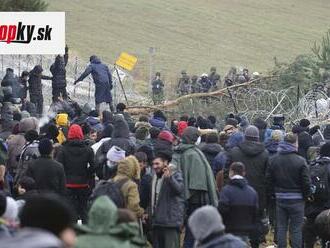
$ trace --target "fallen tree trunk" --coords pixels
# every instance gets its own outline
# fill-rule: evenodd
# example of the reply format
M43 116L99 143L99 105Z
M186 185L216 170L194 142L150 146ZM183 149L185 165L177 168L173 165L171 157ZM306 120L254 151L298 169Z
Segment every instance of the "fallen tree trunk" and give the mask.
M158 109L166 111L177 106L181 103L194 98L208 97L217 96L222 96L226 95L226 92L231 89L236 89L241 87L248 86L261 80L263 78L257 78L259 79L252 80L248 82L240 84L238 84L228 87L220 89L216 91L204 93L197 93L185 95L178 98L174 100L170 100L165 102L162 104L151 106L129 106L127 109L128 112L133 115L148 114Z

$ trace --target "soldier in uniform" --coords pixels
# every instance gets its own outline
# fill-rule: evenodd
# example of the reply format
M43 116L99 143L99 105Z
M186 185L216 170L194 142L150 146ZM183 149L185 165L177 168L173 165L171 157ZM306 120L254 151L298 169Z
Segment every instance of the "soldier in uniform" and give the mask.
M212 85L211 81L209 79L207 74L205 73L203 74L202 74L200 79L199 80L199 84L201 88L201 92L204 93L210 92L209 91Z
M237 73L237 68L235 67L231 67L227 74L225 78L225 80L230 79L233 84L235 84L237 81L238 76Z
M246 82L249 82L251 78L250 73L249 75L249 70L246 68L244 68L243 71L243 75L245 79Z
M180 96L189 94L191 86L191 83L190 79L185 70L184 69L181 73L182 76L181 77L179 80L177 88L178 88L178 92Z
M193 75L191 78L191 93L199 93L200 91L200 86L198 81L198 77L197 75Z
M161 104L164 100L164 84L160 77L161 76L160 72L157 72L153 81L152 82L152 97L154 104Z
M209 73L208 77L211 82L213 91L214 90L217 90L220 86L221 82L221 78L220 76L216 71L216 67L211 67L210 71L210 75Z

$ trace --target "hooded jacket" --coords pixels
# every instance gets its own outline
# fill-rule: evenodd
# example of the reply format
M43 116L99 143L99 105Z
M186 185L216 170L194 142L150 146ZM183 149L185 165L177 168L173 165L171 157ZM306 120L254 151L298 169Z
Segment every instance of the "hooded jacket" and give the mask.
M123 160L119 161L118 165L117 174L113 179L115 183L116 182L129 179L121 188L121 191L123 195L126 205L128 209L135 213L138 218L142 217L144 210L140 206L140 199L139 195L138 186L135 182L140 180L140 166L137 160L134 156L128 156Z
M50 80L53 78L46 76L42 75L43 70L41 66L40 65L36 65L30 72L29 74L29 78L28 83L29 81L29 87L30 97L34 98L39 98L39 97L43 98L42 91L42 79Z
M66 187L71 188L81 188L87 187L90 179L95 171L94 160L94 153L91 147L87 146L86 142L81 139L69 139L69 140L63 143L57 155L56 160L63 165L66 177ZM69 128L69 135L71 130L74 126L74 125Z
M78 79L77 81L81 81L85 78L90 74L92 74L93 81L95 85L95 100L96 104L98 104L104 102L108 103L112 102L112 97L111 93L112 85L112 77L109 69L107 65L103 64L100 59L96 56L92 56L90 64Z
M258 200L258 196L256 192L253 188L249 186L246 179L240 178L231 179L227 185L223 188L220 194L219 206L219 210L221 214L228 233L232 233L236 235L243 235L248 236L255 228L257 222Z
M133 247L145 247L145 243L139 235L139 228L137 223L124 223L118 224L118 210L114 203L106 196L100 196L94 203L89 211L88 216L89 221L87 226L81 226L80 229L84 234L78 237L77 242L75 246L77 248L103 248L107 247L110 248L125 247L129 248Z
M216 143L205 143L200 149L204 154L208 161L211 166L213 163L214 158L222 151L222 146Z
M50 69L50 73L51 71L53 77L52 82L52 88L58 89L67 87L66 86L66 70L65 68L67 64L68 60L68 54L66 53L63 57L59 55L55 58L55 62L51 65Z
M174 151L172 162L182 173L184 181L184 186L185 191L184 193L185 201L189 201L194 200L193 198L197 197L198 204L203 205L209 205L218 206L218 198L216 190L216 185L214 177L210 166L207 160L202 152L193 144L180 144Z
M296 149L293 145L286 142L281 142L279 148L278 152L275 156L271 158L268 170L267 171L267 191L269 195L276 194L276 198L281 199L301 199L309 197L311 193L311 183L307 166L306 160L297 153Z
M250 185L257 191L259 198L259 209L262 210L266 207L266 183L265 179L266 175L266 171L268 166L268 159L269 155L263 143L246 140L244 142L230 150L229 154L229 158L230 164L233 162L241 162L245 165L246 169L246 178Z

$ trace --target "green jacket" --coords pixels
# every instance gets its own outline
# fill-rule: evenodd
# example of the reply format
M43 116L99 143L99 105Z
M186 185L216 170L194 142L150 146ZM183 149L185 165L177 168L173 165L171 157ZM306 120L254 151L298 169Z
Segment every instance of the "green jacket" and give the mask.
M172 163L177 165L178 169L181 170L184 179L185 191L185 200L189 201L195 190L203 192L204 196L205 204L212 205L217 207L218 203L218 195L216 190L216 186L215 179L210 166L205 156L195 145L191 144L181 144L175 149L172 161Z
M146 247L145 242L139 234L139 227L137 223L125 223L117 224L118 218L118 210L114 203L106 196L101 196L95 201L90 210L89 214L88 225L84 226L79 226L80 231L84 233L78 237L77 242L75 248L108 248L123 247L121 248L130 247Z

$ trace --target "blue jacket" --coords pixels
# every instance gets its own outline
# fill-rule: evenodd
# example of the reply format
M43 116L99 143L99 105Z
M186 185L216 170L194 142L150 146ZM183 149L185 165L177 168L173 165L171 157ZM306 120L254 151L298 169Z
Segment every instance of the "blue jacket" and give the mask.
M223 189L220 194L219 207L220 212L223 217L227 232L232 233L236 235L248 235L254 230L256 223L257 219L258 205L258 196L256 192L252 187L248 185L246 179L243 178L239 179L232 179Z
M108 66L102 63L101 63L100 59L95 56L93 56L93 57L90 64L78 79L77 81L81 81L85 78L90 74L92 74L92 76L95 86L95 100L96 104L98 104L104 102L108 103L112 102L112 97L111 93L112 85L112 77L110 72Z

